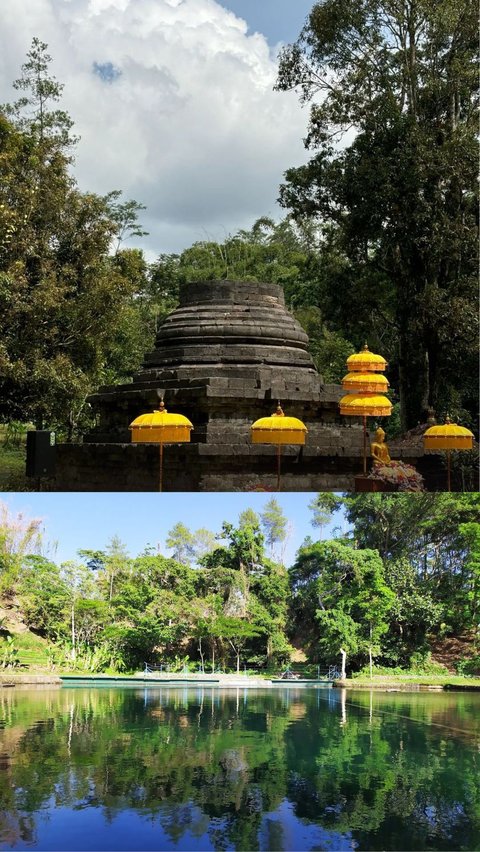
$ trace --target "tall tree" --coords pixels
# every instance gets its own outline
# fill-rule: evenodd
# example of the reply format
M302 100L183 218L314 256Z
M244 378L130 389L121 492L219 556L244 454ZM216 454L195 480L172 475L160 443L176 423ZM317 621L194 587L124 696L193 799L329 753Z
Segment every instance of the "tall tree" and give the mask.
M144 281L134 272L131 253L120 252L111 257L112 240L133 227L139 205L124 210L110 195L103 197L80 192L70 171L75 140L71 133L72 122L67 113L58 108L63 87L50 75L47 45L35 38L20 77L14 85L24 93L18 101L0 108L0 362L1 416L33 421L41 428L45 423L62 426L70 437L86 412L86 397L96 384L109 379L107 361L113 362L121 339L124 371L139 365L144 342L139 340L138 328L143 302L134 300Z
M259 528L260 526L260 518L258 514L252 509L249 507L242 511L239 516L238 523L240 528L248 527L249 526Z
M343 652L354 657L358 665L367 655L370 660L380 653L380 643L388 628L388 613L394 603L394 594L385 582L384 567L377 551L369 550L359 550L339 541L318 542L300 550L292 574L294 605L297 610L297 623L306 635L310 628L312 647L317 649L323 659L330 662Z
M216 549L219 545L218 541L214 533L205 528L199 528L193 535L193 546L197 563L206 555Z
M461 389L471 408L475 397L471 382L477 372L475 360L477 303L476 280L477 234L475 188L478 154L476 116L477 15L469 0L404 0L325 0L315 3L297 42L282 50L277 87L283 90L298 88L303 102L312 101L306 146L317 151L307 165L288 170L279 200L299 218L311 216L336 227L350 270L346 276L342 270L333 283L336 299L344 302L359 327L372 322L377 340L391 327L395 348L386 354L397 359L403 428L415 425L430 405L444 407L454 401L453 389L460 376L452 368L451 347L462 361L467 378ZM353 143L347 136L341 146L336 144L349 130L354 136Z
M276 545L281 545L286 541L288 534L288 520L277 500L272 497L265 505L260 517L265 536L266 543L270 548L273 557Z
M42 519L25 517L23 513L13 514L7 505L0 501L0 590L3 594L12 592L26 556L32 554L40 555L42 546Z
M308 508L312 511L313 516L311 522L312 526L320 529L320 537L322 537L323 528L327 526L335 512L341 507L343 502L342 498L335 494L330 492L324 492L316 495L316 497L308 504Z
M194 546L195 540L194 534L181 522L177 522L174 526L168 533L166 541L166 547L172 550L172 558L181 563L187 565L195 558L195 550Z

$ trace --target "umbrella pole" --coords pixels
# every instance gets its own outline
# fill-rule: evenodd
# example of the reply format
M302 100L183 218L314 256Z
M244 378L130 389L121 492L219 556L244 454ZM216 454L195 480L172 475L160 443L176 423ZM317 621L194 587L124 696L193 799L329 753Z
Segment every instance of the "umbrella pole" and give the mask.
M364 440L363 445L363 472L365 476L367 472L367 436L366 421L367 419L365 414L363 417L363 436Z
M451 490L451 463L450 450L447 450L447 489L449 493Z
M164 443L160 442L160 462L159 483L159 492L162 492L163 476L163 444Z
M279 443L277 446L277 491L280 491L281 471L281 446Z

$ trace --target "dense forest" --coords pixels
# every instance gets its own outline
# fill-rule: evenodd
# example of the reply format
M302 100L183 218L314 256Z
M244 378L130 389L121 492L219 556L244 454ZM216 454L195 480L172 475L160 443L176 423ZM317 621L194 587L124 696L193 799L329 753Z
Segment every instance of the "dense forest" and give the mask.
M432 648L443 639L462 637L469 647L469 656L458 663L460 672L475 674L479 666L480 554L480 495L377 495L344 496L328 493L315 495L310 503L312 525L320 538L304 540L291 567L283 565L282 552L290 523L275 498L269 499L260 515L247 508L234 524L225 521L220 531L192 530L179 520L161 545L173 552L169 558L150 548L132 558L117 537L102 551L80 549L77 560L57 565L41 535L41 521L12 516L4 505L0 531L3 666L13 666L19 660L12 618L44 641L49 666L82 671L129 671L142 669L145 662L204 671L280 671L301 657L310 666L340 665L341 648L347 654L347 672L360 671L365 665L429 671ZM333 538L324 541L321 534L337 510L343 511L345 531L336 530Z
M161 252L155 262L148 264L141 249L127 247L127 239L145 236L141 223L142 204L114 190L102 197L79 189L74 177L74 138L70 116L61 107L63 86L51 76L47 45L35 38L15 86L21 97L0 109L0 418L52 427L68 438L76 437L89 423L88 395L101 384L127 380L152 345L159 322L176 306L179 284L217 278L274 282L284 287L286 302L309 334L312 357L326 381L340 381L347 356L367 342L387 358L396 407L388 429L399 432L424 421L428 405L474 429L477 406L477 234L475 188L477 155L476 122L476 17L471 3L421 0L414 4L332 0L314 5L300 38L280 55L278 90L296 89L313 106L306 144L315 154L307 165L288 170L279 195L287 217L277 222L261 214L251 228L229 235L221 243L207 238L176 254ZM348 145L341 135L353 126L356 136Z

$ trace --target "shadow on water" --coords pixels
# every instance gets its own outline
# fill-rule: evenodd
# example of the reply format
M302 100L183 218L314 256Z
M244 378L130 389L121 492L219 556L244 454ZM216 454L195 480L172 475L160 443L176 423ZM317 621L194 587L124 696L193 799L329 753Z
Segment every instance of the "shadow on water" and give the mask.
M363 850L471 850L480 848L480 694L392 694L323 689L225 690L198 688L75 688L0 691L0 847L5 849L82 850Z

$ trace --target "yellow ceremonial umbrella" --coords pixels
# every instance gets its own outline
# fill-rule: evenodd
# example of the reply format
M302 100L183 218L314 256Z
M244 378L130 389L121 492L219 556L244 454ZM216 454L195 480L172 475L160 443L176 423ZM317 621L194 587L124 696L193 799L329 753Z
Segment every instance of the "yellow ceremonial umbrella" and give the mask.
M349 372L342 380L342 386L344 390L352 391L355 393L361 393L370 392L383 394L388 392L389 383L386 377L382 375L373 373Z
M363 473L367 473L367 427L366 420L367 416L374 416L379 417L390 416L392 409L392 402L384 395L388 390L389 384L387 378L377 374L387 368L387 363L383 357L369 351L367 343L362 351L351 356L347 360L348 374L342 379L342 388L350 392L340 400L340 414L347 416L363 417Z
M285 415L281 407L280 402L278 402L277 409L275 413L270 416L261 418L253 423L251 427L251 437L252 443L260 443L273 444L277 446L277 490L280 491L281 463L281 446L286 444L289 445L304 445L307 429L304 423L297 418Z
M354 354L349 357L346 362L348 371L375 372L383 372L387 366L386 360L381 356L370 352L366 342L362 351Z
M185 416L178 414L170 414L165 408L163 399L161 399L158 410L138 416L130 425L132 442L158 443L160 447L160 464L159 491L162 492L163 468L163 444L168 443L190 442L190 433L193 428L192 424Z
M468 429L451 422L447 414L444 425L436 425L429 428L424 432L424 449L433 451L446 450L447 458L447 481L448 491L451 492L451 461L450 454L451 450L468 450L473 448L473 433Z

